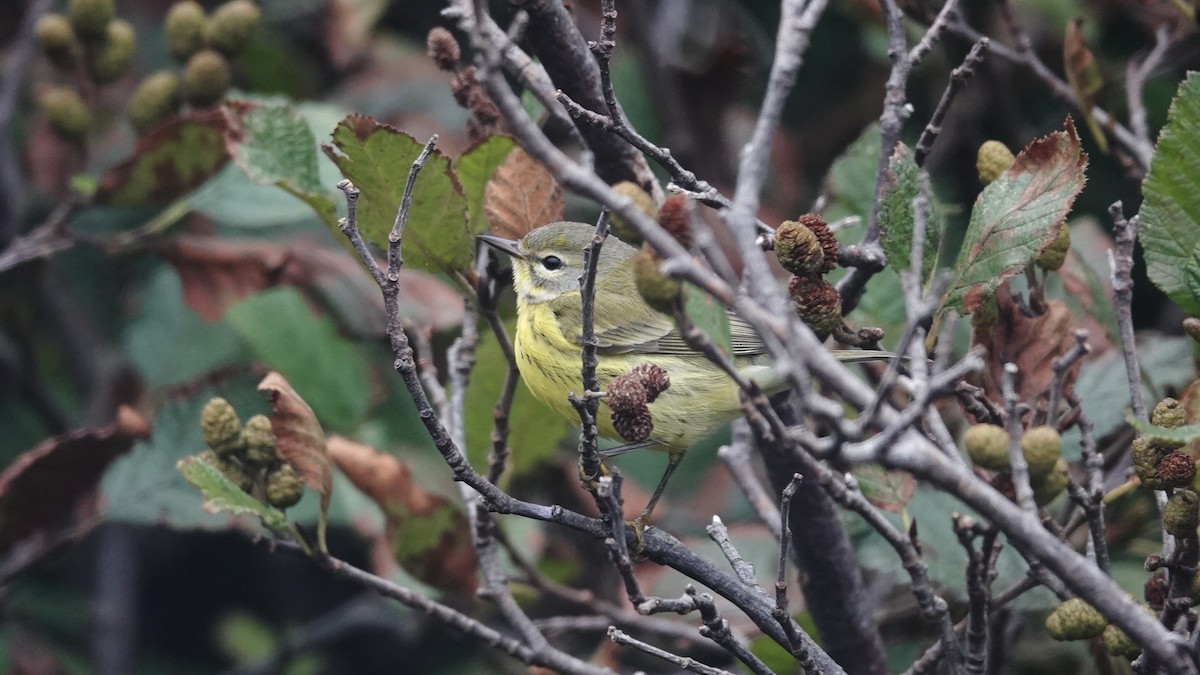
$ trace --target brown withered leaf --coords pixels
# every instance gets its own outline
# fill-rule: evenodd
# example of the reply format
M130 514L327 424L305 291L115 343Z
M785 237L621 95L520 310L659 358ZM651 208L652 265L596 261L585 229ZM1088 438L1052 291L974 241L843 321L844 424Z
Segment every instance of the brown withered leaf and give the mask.
M1064 69L1069 83L1081 104L1081 109L1088 127L1101 151L1106 153L1108 149L1107 139L1100 126L1091 113L1095 96L1103 86L1103 78L1092 52L1088 48L1081 30L1083 20L1080 16L1068 22L1063 44Z
M206 321L219 321L229 307L245 297L274 286L292 286L301 291L312 305L332 314L342 332L350 336L371 338L381 336L385 329L384 310L379 290L356 261L343 251L323 246L314 241L297 240L286 243L266 241L234 241L208 236L182 236L155 242L154 249L174 267L181 278L185 302ZM400 271L401 318L404 324L441 330L461 324L464 308L462 298L446 284L428 273L407 268Z
M1052 361L1069 351L1074 343L1075 320L1070 310L1061 300L1047 300L1047 310L1043 315L1031 318L1023 314L1007 286L1000 286L994 298L994 308L982 309L973 316L973 344L987 348L986 369L981 375L981 384L990 399L997 401L1003 401L1000 386L1004 365L1009 362L1017 364L1016 390L1021 400L1028 401L1044 395L1053 379ZM1069 390L1077 375L1081 364L1077 361L1066 376L1065 388Z
M512 239L519 239L531 230L551 222L562 220L565 208L562 188L548 170L520 148L515 148L499 167L485 188L484 206L491 226L490 233Z
M81 499L88 496L111 462L129 450L136 441L150 437L151 430L149 421L131 407L123 406L118 409L116 420L105 428L84 428L45 441L20 456L0 474L0 555L29 535L63 525Z
M394 558L404 569L422 582L446 592L469 597L474 594L478 581L478 566L467 518L457 506L445 497L429 492L414 480L409 466L392 455L333 434L326 441L334 462L356 487L373 500L384 513L387 522L385 536Z
M323 431L318 420L310 407L280 373L272 371L258 385L257 390L265 395L272 407L271 423L276 439L276 448L281 457L293 466L302 481L321 496L318 530L318 546L322 552L327 552L325 534L328 511L332 488L332 466Z

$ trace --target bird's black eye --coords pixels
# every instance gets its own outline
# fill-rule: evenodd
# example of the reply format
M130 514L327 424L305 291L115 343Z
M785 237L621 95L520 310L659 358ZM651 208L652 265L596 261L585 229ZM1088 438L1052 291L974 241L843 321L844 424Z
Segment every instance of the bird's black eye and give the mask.
M557 270L563 267L563 262L558 256L548 256L543 258L541 262L544 268L551 271Z

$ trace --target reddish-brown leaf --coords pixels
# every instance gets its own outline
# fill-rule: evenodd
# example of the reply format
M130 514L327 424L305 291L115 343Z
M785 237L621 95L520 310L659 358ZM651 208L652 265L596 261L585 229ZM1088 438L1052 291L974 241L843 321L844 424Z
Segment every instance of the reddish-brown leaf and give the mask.
M473 594L477 583L477 560L466 516L450 501L425 489L414 480L409 466L390 454L379 451L369 446L334 435L326 439L330 454L334 462L357 488L373 500L384 513L387 521L386 536L393 554L401 553L398 562L411 574L423 582L442 590L456 593ZM420 538L425 544L406 549L398 544L405 539L412 541Z
M202 184L223 167L230 158L223 140L228 121L221 109L213 108L176 117L139 139L132 155L106 172L99 181L96 196L97 203L120 206L169 202Z
M1017 303L1006 286L1001 286L996 294L994 311L978 311L973 318L973 343L987 348L987 368L981 377L983 386L990 399L1002 401L1000 385L1005 363L1015 363L1019 369L1016 380L1017 392L1021 400L1029 401L1045 394L1053 378L1052 361L1066 353L1073 346L1076 323L1069 308L1060 300L1048 300L1045 314L1037 317L1029 317L1022 313ZM1069 390L1078 373L1080 362L1076 362L1067 374L1065 387Z
M310 303L331 313L345 333L360 337L378 337L384 332L384 310L379 290L356 261L344 252L303 240L281 243L266 241L234 241L211 237L182 236L158 242L155 246L158 253L172 264L181 277L185 302L206 321L219 321L229 307L245 297L274 286L292 286L303 292ZM401 319L407 324L440 330L461 324L464 308L462 298L447 285L428 273L404 268L400 274Z
M86 428L47 440L17 458L0 476L0 554L21 540L40 531L61 526L74 509L82 497L88 496L111 462L129 450L136 441L150 437L150 423L131 407L122 406L118 411L116 421L104 428Z
M319 545L322 551L326 551L324 533L332 485L332 466L323 431L313 411L280 373L272 371L258 384L258 391L264 394L272 406L271 422L279 455L295 469L303 482L321 495L321 517L318 528Z
M551 222L562 220L564 212L563 192L561 187L547 169L521 149L516 147L499 167L485 188L484 206L494 234L518 240L531 230Z

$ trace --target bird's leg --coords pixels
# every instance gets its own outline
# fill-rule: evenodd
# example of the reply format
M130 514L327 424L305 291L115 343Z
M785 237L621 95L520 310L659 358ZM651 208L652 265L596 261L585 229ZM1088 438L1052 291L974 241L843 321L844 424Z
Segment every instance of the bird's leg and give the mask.
M671 452L669 455L669 462L651 498L643 511L634 522L644 527L648 522L651 514L657 502L664 492L669 480L681 461L682 457L682 453Z
M651 498L641 514L635 520L626 522L634 531L637 544L634 551L634 559L641 559L641 554L643 547L643 534L655 505L664 492L670 478L678 466L683 456L681 452L671 451L669 455L669 462Z

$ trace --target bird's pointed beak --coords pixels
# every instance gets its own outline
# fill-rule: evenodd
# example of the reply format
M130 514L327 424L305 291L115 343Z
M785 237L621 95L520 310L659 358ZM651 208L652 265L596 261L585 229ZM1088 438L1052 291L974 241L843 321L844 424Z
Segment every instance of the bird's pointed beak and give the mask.
M518 241L507 239L492 235L477 235L477 238L497 250L515 258L524 258L524 254L520 250Z

